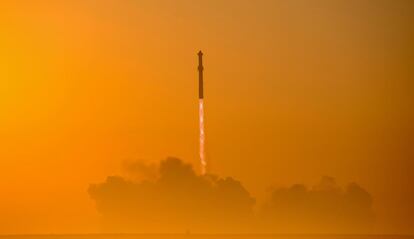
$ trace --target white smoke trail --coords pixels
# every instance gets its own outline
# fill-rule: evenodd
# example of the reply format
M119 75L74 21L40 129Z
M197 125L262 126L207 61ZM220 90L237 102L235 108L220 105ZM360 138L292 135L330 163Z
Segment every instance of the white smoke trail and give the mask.
M200 137L200 143L199 150L201 167L201 171L203 175L206 173L206 169L207 163L205 157L205 142L204 123L204 106L203 99L199 99L199 117Z

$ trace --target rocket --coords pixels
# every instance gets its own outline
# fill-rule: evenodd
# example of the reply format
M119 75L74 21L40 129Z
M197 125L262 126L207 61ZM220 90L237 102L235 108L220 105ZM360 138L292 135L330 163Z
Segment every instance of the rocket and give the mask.
M198 60L199 66L198 64L199 78L199 99L203 99L204 98L203 79L203 64L202 60L203 54L200 49L200 51L198 53Z
M202 58L203 54L200 50L198 53L198 60L199 66L198 64L199 78L199 118L200 136L199 141L200 139L199 153L200 157L201 169L201 173L204 174L206 173L206 168L207 164L205 156L205 141L204 120L204 102L203 75L203 67Z

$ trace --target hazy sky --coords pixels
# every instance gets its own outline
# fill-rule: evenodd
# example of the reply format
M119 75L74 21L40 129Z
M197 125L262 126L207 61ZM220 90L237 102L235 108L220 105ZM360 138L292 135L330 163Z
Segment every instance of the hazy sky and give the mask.
M99 228L98 214L87 192L89 184L103 182L108 175L123 174L122 166L125 161L138 160L157 162L169 156L175 156L195 165L198 172L198 110L197 51L203 49L205 66L205 105L207 154L211 172L237 178L259 201L265 198L269 188L300 183L314 185L323 175L334 176L340 184L355 181L372 194L376 216L376 233L414 233L414 186L414 147L414 44L414 2L398 0L329 1L223 0L196 1L188 0L133 0L17 1L0 2L0 233L97 232Z

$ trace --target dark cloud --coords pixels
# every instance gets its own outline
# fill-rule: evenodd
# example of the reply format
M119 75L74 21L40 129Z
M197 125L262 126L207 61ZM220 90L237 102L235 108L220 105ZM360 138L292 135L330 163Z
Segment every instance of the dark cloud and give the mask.
M329 232L336 233L341 232L364 233L369 232L374 217L372 209L372 199L369 193L356 183L350 183L345 189L338 186L333 178L329 177L323 177L319 183L310 189L300 183L287 188L280 188L273 191L269 200L262 207L259 213L262 226L266 230L282 232L297 232L298 230L304 232Z
M373 219L371 195L356 183L351 183L345 188L338 186L333 178L325 177L316 185L309 189L300 183L287 188L280 188L272 191L269 200L259 207L258 213L253 212L255 201L239 181L229 177L223 178L213 175L202 176L195 174L191 166L175 158L169 158L159 163L156 180L146 181L133 181L117 176L108 177L104 183L91 185L89 191L92 198L96 201L97 207L102 216L104 230L108 232L181 232L189 230L196 232L294 232L367 232ZM148 168L138 163L130 167L139 171Z
M247 231L252 222L254 200L239 182L231 178L222 178L212 175L200 176L195 174L191 166L175 158L168 158L159 164L159 178L154 181L132 182L120 177L108 177L105 183L90 186L89 191L103 217L103 223L106 231L119 232L182 232L186 230L191 230L201 232L232 232L241 230L240 225L244 225L242 231Z
M134 180L142 180L146 179L155 180L158 176L158 165L154 163L146 163L142 161L137 160L133 161L129 160L131 161L125 161L123 164L123 169L126 173L128 177Z

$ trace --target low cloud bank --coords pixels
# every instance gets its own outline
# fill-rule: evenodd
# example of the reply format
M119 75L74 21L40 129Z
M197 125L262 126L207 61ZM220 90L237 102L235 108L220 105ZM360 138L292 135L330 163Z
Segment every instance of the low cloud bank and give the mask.
M90 186L89 193L96 202L98 210L103 216L103 223L105 231L118 232L181 232L189 230L200 232L228 232L241 231L240 225L248 226L252 224L254 200L239 182L229 177L223 179L213 175L200 176L195 174L191 166L175 158L168 158L159 164L159 177L156 181L130 182L121 177L108 177L105 183Z
M254 212L255 200L243 186L240 182L230 177L223 178L213 175L197 175L189 165L176 158L169 158L160 162L156 179L152 178L154 174L152 165L150 172L152 180L131 181L119 176L108 177L104 183L90 185L89 195L95 200L98 210L102 216L102 223L104 232L185 232L183 231L215 233L274 232L293 232L297 233L316 232L344 232L348 233L367 232L373 219L372 202L370 194L354 182L343 189L336 184L333 178L326 177L322 179L320 183L309 189L300 184L287 188L280 188L272 191L269 199ZM130 168L148 172L147 168L140 163L133 164Z
M338 186L333 178L324 176L318 184L309 189L305 185L299 184L294 185L288 188L280 188L272 191L270 199L262 206L259 216L264 229L273 231L284 232L294 232L298 230L303 232L346 233L364 233L369 232L374 218L374 214L372 210L372 199L369 193L356 183L350 183L345 189Z

